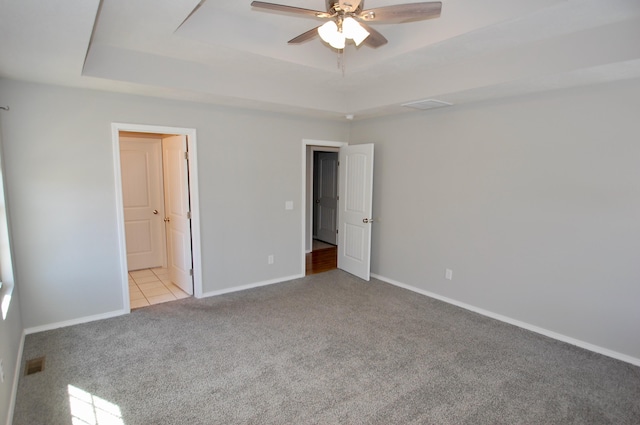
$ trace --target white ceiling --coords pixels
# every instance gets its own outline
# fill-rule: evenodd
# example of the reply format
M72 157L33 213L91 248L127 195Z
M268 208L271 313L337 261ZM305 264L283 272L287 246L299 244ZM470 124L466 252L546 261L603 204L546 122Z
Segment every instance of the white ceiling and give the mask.
M322 23L312 18L252 9L249 0L207 0L190 16L201 0L0 0L0 76L21 80L239 106L343 119L348 113L360 118L401 112L401 103L430 98L458 104L526 93L640 77L640 0L443 0L442 15L438 19L401 24L370 24L390 41L378 49L348 46L344 54L344 71L338 67L338 54L316 38L300 45L288 45L286 41ZM271 2L324 11L326 0L273 0ZM413 1L409 0L365 0L365 9Z

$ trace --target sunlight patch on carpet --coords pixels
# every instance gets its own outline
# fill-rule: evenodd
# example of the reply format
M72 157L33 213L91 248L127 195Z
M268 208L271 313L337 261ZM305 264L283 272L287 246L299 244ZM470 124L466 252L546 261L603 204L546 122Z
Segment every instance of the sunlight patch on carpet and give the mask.
M76 387L72 385L68 385L68 392L73 425L125 425L122 416L120 407L117 405Z

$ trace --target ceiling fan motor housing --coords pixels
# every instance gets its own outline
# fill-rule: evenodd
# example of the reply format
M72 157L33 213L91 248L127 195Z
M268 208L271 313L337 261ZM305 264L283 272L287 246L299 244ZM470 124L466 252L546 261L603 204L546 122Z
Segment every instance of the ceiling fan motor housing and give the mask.
M362 2L359 0L344 0L340 1L332 0L326 0L326 7L327 11L333 15L338 14L350 13L355 14L362 12Z

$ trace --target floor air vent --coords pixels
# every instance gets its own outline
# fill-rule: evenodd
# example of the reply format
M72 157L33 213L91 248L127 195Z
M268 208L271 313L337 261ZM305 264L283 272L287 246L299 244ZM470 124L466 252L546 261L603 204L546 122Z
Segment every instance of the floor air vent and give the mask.
M44 370L45 361L45 357L41 357L33 359L27 361L26 363L25 372L25 376L31 375L36 373L41 372Z

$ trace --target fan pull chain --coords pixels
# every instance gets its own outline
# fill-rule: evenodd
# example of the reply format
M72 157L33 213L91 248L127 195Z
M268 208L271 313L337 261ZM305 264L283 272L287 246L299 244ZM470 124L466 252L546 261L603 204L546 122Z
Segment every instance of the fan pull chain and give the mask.
M346 66L345 59L345 49L342 49L338 51L337 62L337 66L339 70L341 70L343 78L345 75Z

